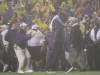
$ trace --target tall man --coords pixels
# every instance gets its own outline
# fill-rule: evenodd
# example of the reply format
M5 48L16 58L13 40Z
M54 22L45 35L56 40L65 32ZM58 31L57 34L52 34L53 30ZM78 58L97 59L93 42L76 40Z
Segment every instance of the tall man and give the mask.
M50 26L50 31L51 31L53 35L52 34L53 40L53 52L52 53L54 53L54 57L52 65L53 65L53 69L51 70L58 70L58 63L61 63L63 70L65 66L65 65L64 61L65 63L64 58L64 52L63 48L64 44L64 28L61 20L59 16L60 15L59 11L58 13L55 13L55 15L52 20ZM52 55L53 54L51 54L51 55ZM51 60L52 60L52 59L51 58Z

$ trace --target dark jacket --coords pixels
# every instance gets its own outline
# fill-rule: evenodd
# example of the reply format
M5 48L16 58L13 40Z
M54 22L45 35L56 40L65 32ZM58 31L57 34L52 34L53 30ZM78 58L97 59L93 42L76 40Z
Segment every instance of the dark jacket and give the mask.
M73 48L77 48L81 49L82 47L82 42L83 38L82 40L82 35L79 25L76 25L72 27L71 32L71 44L75 47Z
M4 47L2 39L2 35L0 33L0 51L5 49L4 48Z
M10 43L8 44L13 46L15 41L16 35L17 30L11 29L9 29L6 35L5 40L9 42Z

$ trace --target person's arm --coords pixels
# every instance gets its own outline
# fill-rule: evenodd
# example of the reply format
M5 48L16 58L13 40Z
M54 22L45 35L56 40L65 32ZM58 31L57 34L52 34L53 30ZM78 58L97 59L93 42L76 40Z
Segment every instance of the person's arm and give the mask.
M22 36L23 40L27 40L31 39L31 36L23 35Z
M9 30L6 34L5 39L5 41L9 42L10 35L8 34L10 33Z
M0 34L0 49L1 51L4 47L2 39L2 36Z

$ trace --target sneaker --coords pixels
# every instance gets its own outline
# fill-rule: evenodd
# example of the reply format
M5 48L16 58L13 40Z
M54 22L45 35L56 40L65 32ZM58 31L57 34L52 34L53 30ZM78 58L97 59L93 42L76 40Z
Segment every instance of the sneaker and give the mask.
M11 72L13 71L9 71L7 72Z
M22 70L18 70L17 73L26 73Z
M69 72L73 71L74 67L72 67L66 72L64 73L69 73Z
M5 64L3 69L3 73L4 72L7 70L8 66L9 65Z
M29 70L25 71L25 73L32 73L34 71L32 70Z
M56 73L56 71L46 71L46 73Z

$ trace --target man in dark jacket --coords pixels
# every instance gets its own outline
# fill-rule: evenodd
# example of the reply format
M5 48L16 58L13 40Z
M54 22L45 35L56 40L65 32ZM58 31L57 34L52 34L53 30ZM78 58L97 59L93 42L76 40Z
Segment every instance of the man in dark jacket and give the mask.
M68 72L72 71L74 69L74 65L76 61L76 59L77 59L82 48L82 35L78 21L79 20L73 17L71 18L72 22L71 20L72 25L71 23L72 26L71 31L71 40L70 45L69 58L68 60L70 64L71 68L66 72Z
M14 50L14 43L16 35L17 29L16 28L16 24L13 23L12 25L11 23L9 27L11 28L9 28L7 33L5 37L5 40L9 43L8 46L9 47L8 52L8 58L9 58L8 62L9 68L8 66L8 71L13 71L13 72L17 71L17 61L16 56Z
M99 61L100 53L100 23L98 21L93 23L93 28L90 33L90 39L91 39L93 43L92 47L93 47L94 61L95 66L95 70L99 70L98 71L100 70L100 59Z

